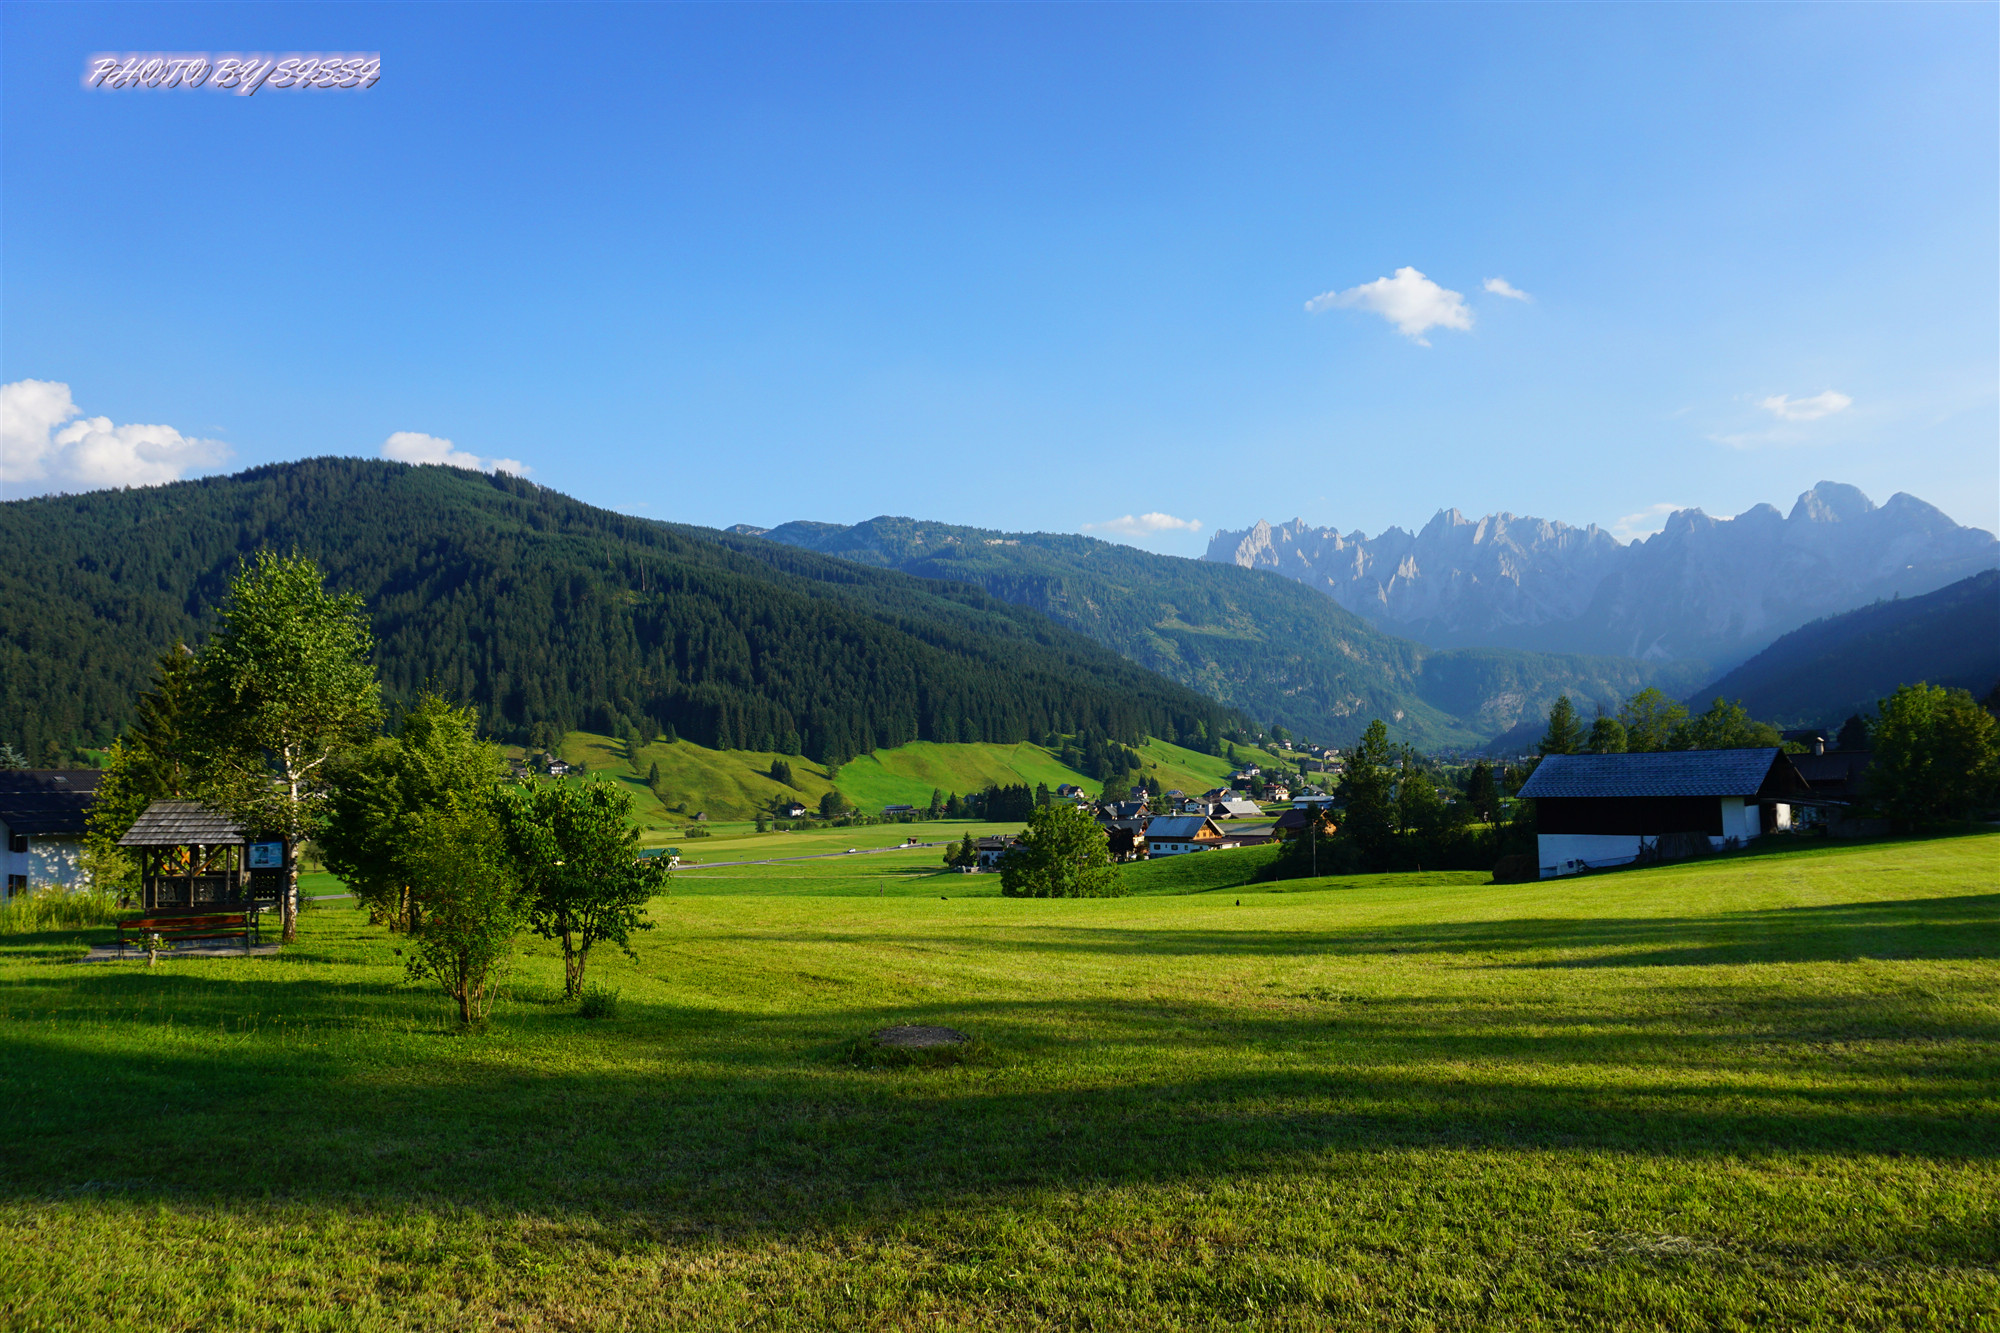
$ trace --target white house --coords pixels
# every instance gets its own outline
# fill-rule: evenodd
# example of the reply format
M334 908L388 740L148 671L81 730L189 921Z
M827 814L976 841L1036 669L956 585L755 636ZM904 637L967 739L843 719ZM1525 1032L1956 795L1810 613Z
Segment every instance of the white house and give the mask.
M1671 855L1674 846L1703 838L1713 848L1745 843L1767 832L1790 828L1792 804L1813 799L1809 786L1780 749L1749 749L1611 754L1552 755L1543 759L1519 794L1535 801L1541 878L1633 862L1643 854Z
M0 868L7 897L45 887L85 888L90 881L81 861L88 812L95 799L102 773L96 769L67 770L0 770L0 849Z
M1172 816L1154 818L1146 829L1146 847L1148 856L1154 858L1217 849L1224 843L1224 833L1213 821L1205 816Z

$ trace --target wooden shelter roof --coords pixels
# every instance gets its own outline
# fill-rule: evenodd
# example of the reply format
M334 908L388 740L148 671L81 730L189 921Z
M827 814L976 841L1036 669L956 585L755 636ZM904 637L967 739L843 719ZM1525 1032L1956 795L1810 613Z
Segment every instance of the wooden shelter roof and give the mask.
M152 802L119 841L120 846L133 847L240 844L246 840L244 830L225 815L199 802L163 799Z

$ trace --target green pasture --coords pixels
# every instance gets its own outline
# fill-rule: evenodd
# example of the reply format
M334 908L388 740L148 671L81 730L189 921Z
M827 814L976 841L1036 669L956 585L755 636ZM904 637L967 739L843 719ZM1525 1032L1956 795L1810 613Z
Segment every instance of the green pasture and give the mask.
M648 833L682 827L697 810L715 820L747 823L778 799L797 799L814 808L828 789L836 786L859 810L874 815L890 803L927 807L933 791L966 795L993 785L1083 785L1094 793L1100 784L1065 766L1048 748L1035 744L948 744L918 742L861 756L842 766L831 782L825 765L801 757L754 751L715 751L684 741L656 742L629 755L624 741L593 733L572 731L558 748L565 761L583 764L596 780L617 782L633 795L635 819ZM1203 791L1224 783L1232 767L1227 760L1151 739L1137 750L1146 766L1144 776L1157 777L1163 790ZM780 784L768 775L774 762L782 759L792 769L793 785ZM1238 747L1245 762L1271 763L1270 754L1250 747ZM654 764L661 770L658 794L644 782ZM664 833L647 841L672 840Z
M936 875L939 892L864 892L844 877L929 873L890 855L678 876L631 960L605 951L592 976L620 994L617 1016L590 1021L562 1002L554 948L533 941L485 1031L458 1035L437 998L403 982L396 940L341 902L304 913L300 941L278 957L105 964L74 961L104 930L0 936L0 1077L11 1119L0 1163L0 1325L10 1329L1943 1329L2000 1328L2000 834L1858 846L1819 845L1542 884L1495 885L1470 875L1366 877L1246 887L1195 883L1248 853L1204 853L1122 900L1007 900ZM978 1039L969 1059L886 1068L853 1059L858 1038L896 1022L949 1023Z

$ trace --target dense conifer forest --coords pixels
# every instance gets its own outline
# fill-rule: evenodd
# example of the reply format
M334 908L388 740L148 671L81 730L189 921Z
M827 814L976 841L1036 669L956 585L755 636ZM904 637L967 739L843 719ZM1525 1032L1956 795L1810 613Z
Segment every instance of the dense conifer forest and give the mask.
M427 684L474 707L492 736L545 745L567 730L680 735L708 747L769 749L834 761L908 740L1014 742L1060 732L1137 743L1148 734L1206 748L1243 720L1211 700L1153 674L1043 616L967 585L930 581L769 543L752 543L599 510L519 478L367 460L322 458L164 486L12 501L1 505L0 738L21 746L33 762L111 740L125 724L161 650L206 639L230 572L260 547L312 555L336 590L360 591L370 609L386 695L405 703Z

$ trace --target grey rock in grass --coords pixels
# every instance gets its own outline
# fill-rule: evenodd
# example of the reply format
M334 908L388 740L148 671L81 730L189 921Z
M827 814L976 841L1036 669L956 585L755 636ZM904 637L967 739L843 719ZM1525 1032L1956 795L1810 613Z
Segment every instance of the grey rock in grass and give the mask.
M967 1035L949 1027L926 1025L898 1025L876 1031L872 1037L878 1046L911 1049L927 1049L965 1044L971 1040Z

